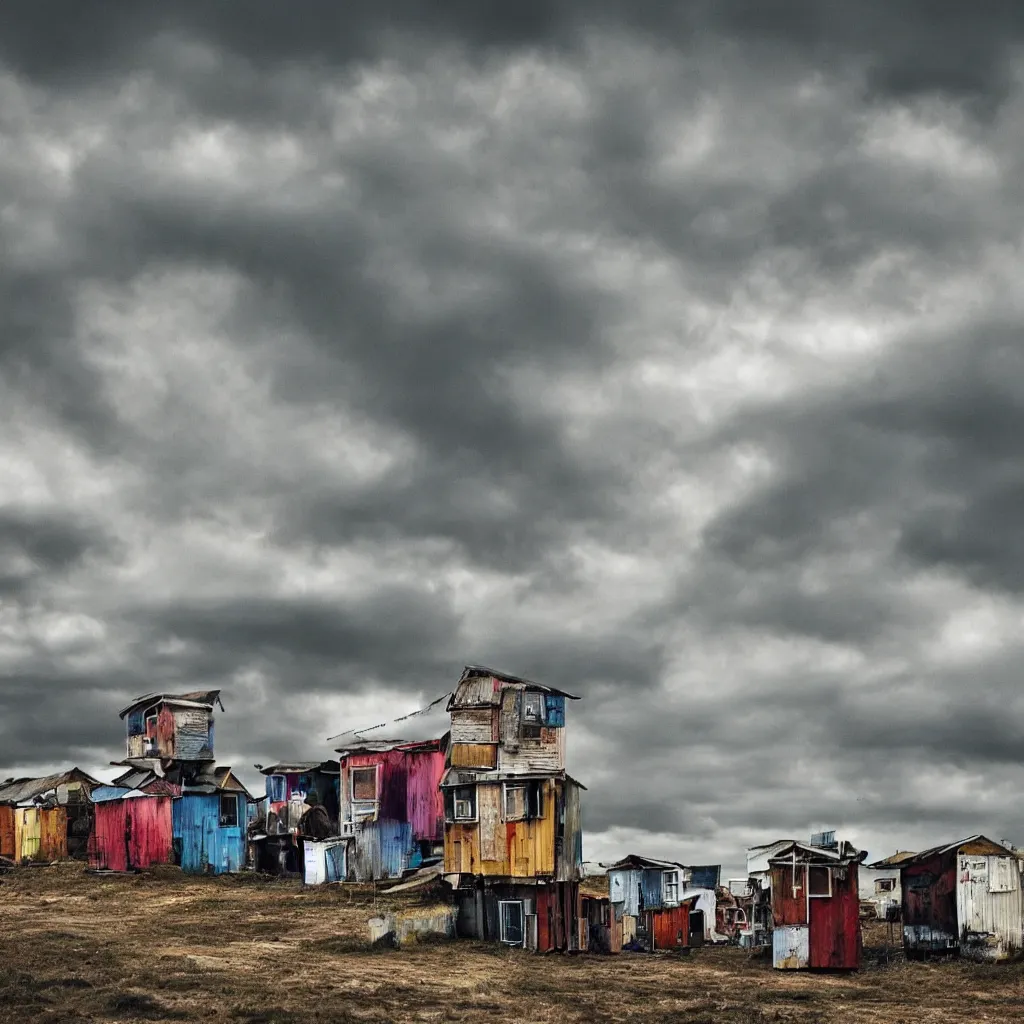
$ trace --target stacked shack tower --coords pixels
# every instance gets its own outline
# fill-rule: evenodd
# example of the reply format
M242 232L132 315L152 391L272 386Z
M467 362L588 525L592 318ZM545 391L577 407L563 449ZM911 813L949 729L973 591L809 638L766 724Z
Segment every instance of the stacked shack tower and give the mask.
M458 906L458 934L543 951L586 948L586 937L581 935L579 882L582 874L581 787L565 770L566 701L578 699L571 694L481 666L466 667L449 701L451 732L441 788L444 800L444 870Z
M154 693L136 699L119 713L126 726L127 757L115 764L126 769L109 787L99 787L91 796L96 806L94 829L90 841L90 859L95 867L127 871L161 863L178 863L187 874L237 872L247 865L246 827L255 806L250 795L228 767L216 767L214 755L214 709L218 706L223 710L219 689L178 694Z

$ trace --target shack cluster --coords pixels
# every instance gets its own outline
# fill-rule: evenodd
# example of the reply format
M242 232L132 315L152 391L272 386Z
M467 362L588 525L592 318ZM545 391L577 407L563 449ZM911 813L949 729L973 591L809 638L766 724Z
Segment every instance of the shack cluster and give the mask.
M778 969L857 969L862 959L861 921L866 915L901 924L904 950L913 957L938 952L1000 960L1024 953L1024 852L978 835L919 853L902 852L867 866L866 853L828 833L748 849L746 877L722 883L719 865L694 866L632 854L604 867L601 877L584 872L581 808L584 786L565 772L567 693L482 666L467 666L448 699L449 731L440 738L416 742L354 738L335 748L336 759L256 765L266 779L266 796L255 798L229 768L214 763L214 713L221 704L219 690L141 696L120 712L126 731L126 757L114 765L125 770L108 786L76 768L47 778L9 780L0 786L0 865L39 864L70 857L86 859L92 872L129 872L170 863L193 875L250 871L301 876L305 884L387 882L401 889L431 881L444 893L443 905L418 920L371 922L371 931L398 937L429 930L544 951L602 952L684 950L716 941L769 950Z

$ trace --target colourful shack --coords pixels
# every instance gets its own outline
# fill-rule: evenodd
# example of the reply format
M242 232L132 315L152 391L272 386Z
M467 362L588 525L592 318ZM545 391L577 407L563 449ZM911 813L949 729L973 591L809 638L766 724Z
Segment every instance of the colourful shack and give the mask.
M415 742L391 740L365 741L339 748L340 808L340 835L345 838L345 878L360 882L400 878L406 871L442 861L444 852L444 801L439 785L445 769L446 738Z
M50 861L85 856L91 827L91 806L88 795L101 783L77 767L64 772L38 778L8 779L0 788L0 855L17 863L36 861Z
M773 966L777 969L858 969L861 963L862 945L858 891L858 867L868 854L843 841L827 847L791 842L774 850L768 862L771 879Z
M178 694L154 693L137 698L118 713L125 722L127 758L134 761L157 760L167 769L174 762L214 762L214 709L218 706L224 711L219 690L205 690Z
M136 871L156 865L173 863L173 821L172 800L176 787L161 780L160 785L151 788L167 791L150 793L118 786L100 786L93 790L94 818L93 829L89 842L89 861L91 869L120 872Z
M952 953L976 960L1005 960L1018 958L1024 949L1024 894L1022 890L1020 864L1014 851L981 835L975 836L919 853L900 863L903 943L908 958L921 958L933 953Z
M466 666L448 704L452 726L442 785L445 817L444 872L458 908L457 934L545 952L586 949L588 924L582 917L579 883L582 875L581 785L565 771L565 707L572 694L482 666Z
M614 934L621 943L620 948L643 949L648 951L689 948L703 945L708 934L714 935L715 915L715 895L713 889L692 889L692 870L677 862L663 861L635 855L629 855L608 868L609 898L616 925Z
M339 762L331 760L305 762L281 762L267 767L254 765L266 778L266 811L262 821L253 821L250 839L253 844L257 869L274 874L302 874L304 859L300 823L313 806L323 808L327 835L339 835ZM317 835L309 838L324 839L326 835Z

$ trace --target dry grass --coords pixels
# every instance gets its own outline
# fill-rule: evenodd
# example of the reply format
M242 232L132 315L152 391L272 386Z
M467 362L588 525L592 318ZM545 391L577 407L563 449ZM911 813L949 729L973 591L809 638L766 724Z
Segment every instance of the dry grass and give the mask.
M873 949L866 969L855 975L784 974L736 949L703 949L686 956L539 956L474 943L432 944L409 950L373 950L367 945L365 920L375 912L372 892L366 889L304 889L296 883L146 876L109 878L84 875L77 866L20 871L3 877L0 887L0 1021L63 1024L171 1021L215 1021L231 1024L313 1024L377 1021L610 1022L617 1021L701 1024L788 1022L865 1022L903 1024L914 1022L1019 1021L1024 1015L1024 965L990 966L949 963L880 965ZM377 909L396 909L416 898L411 893L402 903L378 900ZM884 941L884 928L871 929L868 946Z

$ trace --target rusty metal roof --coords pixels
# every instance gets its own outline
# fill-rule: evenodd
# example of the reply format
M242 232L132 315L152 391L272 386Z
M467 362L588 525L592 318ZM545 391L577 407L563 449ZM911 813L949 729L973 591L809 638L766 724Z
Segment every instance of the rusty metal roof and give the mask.
M99 786L100 782L76 767L63 772L44 777L12 779L0 786L0 803L16 804L31 801L48 793L69 782L80 782L92 787Z
M353 743L342 747L336 748L336 752L345 756L375 753L384 753L396 750L408 753L431 752L444 750L444 737L420 741L392 740L369 740Z
M940 856L958 850L962 847L974 845L987 846L997 850L1006 856L1017 856L1014 852L1001 843L996 842L981 834L977 834L949 844L935 847L910 856L900 862L901 866L923 862L936 856Z
M153 693L143 695L135 699L127 706L119 712L119 717L123 719L128 713L142 706L159 703L172 703L177 706L192 707L213 710L215 705L219 705L223 712L224 708L220 698L220 690L210 690L208 691L195 691L183 694Z
M476 676L492 677L504 682L521 685L557 696L561 696L575 701L582 698L567 692L528 679L480 665L466 665L459 683Z
M620 860L610 865L603 865L607 871L640 869L641 870L670 870L685 869L684 865L678 862L648 858L638 855L630 854Z
M846 840L841 840L835 849L815 846L805 843L795 841L787 844L775 852L769 859L769 864L790 863L795 853L800 863L829 863L842 864L859 863L867 857L867 851L861 851Z
M898 852L886 858L875 861L864 866L872 869L898 866L918 856L916 852L901 851Z

